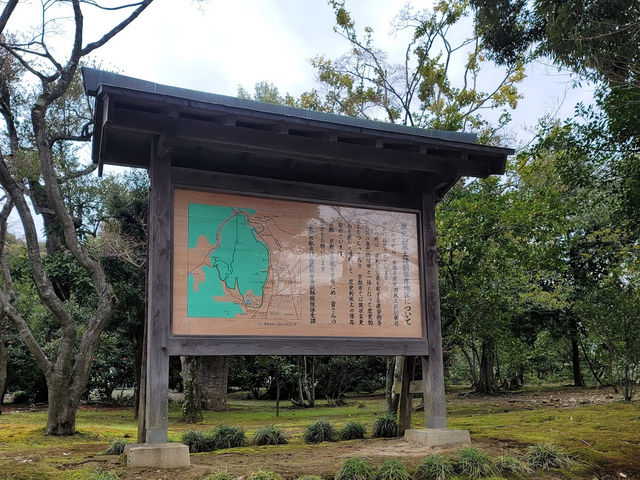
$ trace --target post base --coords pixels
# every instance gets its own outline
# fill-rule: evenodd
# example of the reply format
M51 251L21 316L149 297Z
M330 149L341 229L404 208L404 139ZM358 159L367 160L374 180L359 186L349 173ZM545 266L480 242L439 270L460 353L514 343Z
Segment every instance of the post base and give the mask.
M467 445L471 444L469 431L465 430L442 428L432 429L407 429L404 436L405 440L423 445L427 447L449 447Z
M188 446L180 443L159 443L157 444L132 444L126 445L124 450L127 460L127 467L145 467L168 468L179 468L190 467L190 459Z

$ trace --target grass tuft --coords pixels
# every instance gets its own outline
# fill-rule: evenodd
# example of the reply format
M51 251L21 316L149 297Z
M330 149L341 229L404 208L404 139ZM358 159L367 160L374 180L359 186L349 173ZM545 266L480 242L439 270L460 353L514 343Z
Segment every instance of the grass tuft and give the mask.
M454 467L451 460L439 454L433 454L426 457L416 468L413 476L413 480L448 480L454 473Z
M298 477L297 480L323 480L322 476L306 474Z
M411 476L408 471L406 467L399 461L395 459L388 459L383 461L375 475L375 480L410 480Z
M235 480L235 477L229 473L225 471L221 471L214 473L207 476L204 480Z
M214 429L211 433L211 439L215 449L222 449L246 446L246 436L245 432L242 428L221 424L214 428Z
M497 470L502 474L527 475L531 473L531 470L527 464L515 457L507 455L502 455L497 458L495 464Z
M366 460L356 457L345 460L338 471L335 476L335 480L375 480L375 470Z
M259 471L252 472L247 479L252 480L282 480L282 477L277 473L273 471L265 470L257 470Z
M567 468L571 466L573 462L570 457L563 452L560 448L552 444L538 444L528 447L524 458L533 470L545 470L551 468Z
M109 471L104 471L100 470L93 473L88 477L88 480L120 480L120 478L115 472Z
M216 448L210 435L204 433L199 431L188 431L183 433L181 438L181 442L189 447L189 453L196 453L213 451Z
M103 452L104 455L123 455L125 447L128 443L125 439L117 439L112 441L110 445Z
M254 436L253 441L254 445L279 445L287 443L287 439L283 431L279 427L272 425L257 430Z
M399 433L398 425L396 419L393 415L388 414L383 416L376 419L373 426L373 431L372 436L375 438L389 438L398 437Z
M366 431L365 427L360 423L352 421L348 421L340 431L339 435L341 440L346 440L363 439L365 435Z
M493 461L489 454L483 450L473 447L465 447L457 451L456 470L460 473L467 476L472 479L491 476L497 472Z
M333 428L327 419L321 419L308 426L303 436L304 441L309 444L315 444L327 441L333 441L335 438L335 433Z

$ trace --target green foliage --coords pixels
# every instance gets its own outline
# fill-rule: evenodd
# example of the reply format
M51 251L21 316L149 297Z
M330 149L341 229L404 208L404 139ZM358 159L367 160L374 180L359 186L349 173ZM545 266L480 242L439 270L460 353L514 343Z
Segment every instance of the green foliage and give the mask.
M248 480L282 480L282 477L277 473L273 471L265 470L259 470L249 474Z
M408 471L406 467L399 461L395 459L388 459L383 461L377 471L375 476L375 480L410 480L411 476Z
M125 446L129 443L123 439L115 439L111 443L103 453L105 455L122 455L124 452Z
M213 474L208 475L204 480L235 480L236 477L225 471L220 471Z
M120 480L120 478L116 473L112 471L107 471L102 470L92 473L88 478L88 480Z
M488 453L475 447L468 447L457 450L456 454L457 456L455 464L456 471L473 479L490 476L496 474L496 469L493 461Z
M287 439L283 431L279 427L272 425L257 430L254 436L253 441L254 445L279 445L287 443Z
M571 466L573 462L570 457L565 454L557 445L546 443L544 444L538 444L528 447L525 455L525 459L531 468L535 470L545 470L551 468L567 468Z
M375 480L375 470L366 460L355 457L345 460L338 471L335 476L335 480Z
M454 473L454 467L452 462L447 458L439 454L433 454L426 457L416 468L413 475L413 480L448 480Z
M212 451L216 448L215 443L211 435L200 431L187 431L182 434L181 442L189 447L190 453L195 453Z
M364 439L366 431L365 426L360 423L352 421L348 421L340 431L339 434L340 439L343 440Z
M321 419L308 426L305 431L303 437L305 443L311 444L315 444L327 441L335 441L335 432L333 427L327 419Z
M211 433L211 438L215 449L222 449L246 446L246 436L245 432L241 427L229 426L225 424L221 424L214 428L214 429Z
M385 415L377 418L373 425L372 436L375 438L389 438L398 437L399 433L399 428L395 416L389 414Z
M297 480L322 480L324 479L320 476L316 475L310 475L306 474L298 477Z
M497 470L502 474L524 475L528 475L531 471L527 464L526 464L519 459L515 457L507 455L501 455L496 459L495 464Z

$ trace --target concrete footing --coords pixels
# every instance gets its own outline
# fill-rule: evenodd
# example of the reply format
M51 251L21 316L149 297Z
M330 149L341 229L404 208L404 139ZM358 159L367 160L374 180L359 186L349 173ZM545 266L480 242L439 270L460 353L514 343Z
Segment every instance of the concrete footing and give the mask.
M441 447L441 448L467 445L471 444L469 431L465 430L443 428L441 429L409 429L405 431L405 440L423 445L427 447Z
M157 444L132 444L126 445L124 450L127 460L127 467L146 467L169 468L179 468L190 467L190 459L188 446L180 443L159 443Z

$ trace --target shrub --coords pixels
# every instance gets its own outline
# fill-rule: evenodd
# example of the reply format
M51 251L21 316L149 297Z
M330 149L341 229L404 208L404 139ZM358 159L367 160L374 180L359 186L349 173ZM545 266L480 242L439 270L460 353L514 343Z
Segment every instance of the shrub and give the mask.
M399 433L398 425L396 419L393 415L388 414L383 416L376 419L373 426L373 431L372 436L375 438L387 438L398 437Z
M225 471L219 471L219 472L212 474L208 475L204 480L235 480L235 477L229 473Z
M303 438L306 443L311 444L316 444L325 441L333 441L335 437L335 433L333 428L329 422L325 419L321 419L308 426L304 434Z
M28 392L21 390L16 390L13 394L13 398L12 402L15 404L19 404L28 403L30 400L30 396Z
M518 475L528 475L531 471L527 464L515 457L506 455L502 455L496 459L496 467L499 472L502 473Z
M246 445L246 435L243 429L239 427L235 427L222 424L214 428L214 429L211 433L211 439L213 443L214 449L221 449L239 447Z
M345 460L335 476L335 480L373 480L375 477L375 470L369 463L362 459L356 457Z
M348 421L345 425L341 430L339 435L341 440L363 439L366 432L365 428L362 424L352 421Z
M112 441L108 448L102 453L105 455L120 455L124 453L124 449L128 442L123 439L117 439Z
M120 480L120 478L115 472L109 471L97 471L95 472L89 476L89 480Z
M473 479L490 476L496 473L496 469L492 460L488 453L480 449L473 447L468 447L458 450L457 453L458 457L456 463L457 470L461 473Z
M415 469L413 477L414 480L446 480L452 476L454 472L453 463L447 458L438 454L433 454L426 457Z
M282 480L281 476L277 473L272 471L266 470L259 470L255 472L253 472L248 476L249 480Z
M181 442L188 446L190 453L195 453L213 451L215 448L212 437L211 436L199 431L188 431L182 434Z
M257 445L275 445L286 444L287 440L285 435L283 431L279 428L272 425L259 429L255 434L253 439L253 443Z
M388 459L383 461L378 470L375 476L375 480L410 480L411 477L406 467L402 463L395 459Z
M550 468L567 468L572 464L572 460L555 445L549 444L538 444L528 447L525 455L525 459L531 468L534 469L544 470Z

